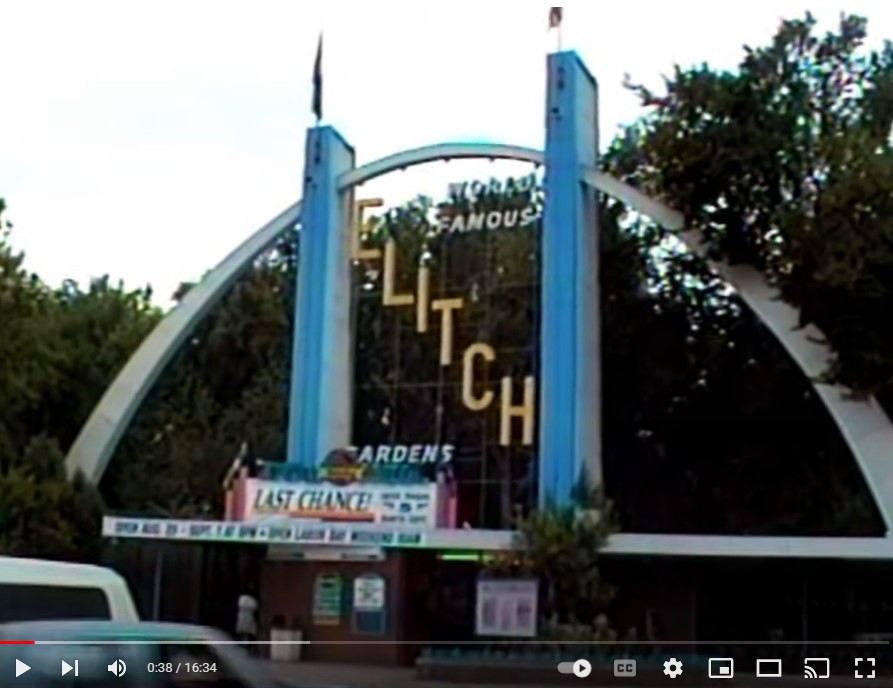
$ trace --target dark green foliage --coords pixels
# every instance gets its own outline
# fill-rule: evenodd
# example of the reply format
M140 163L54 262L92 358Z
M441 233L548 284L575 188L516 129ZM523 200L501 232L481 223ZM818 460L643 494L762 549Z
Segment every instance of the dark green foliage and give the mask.
M88 560L97 559L101 544L99 533L103 506L97 490L80 480L66 481L63 465L65 451L114 375L157 320L160 314L149 305L149 291L126 292L122 287L111 287L107 279L95 280L85 292L72 282L54 290L22 268L23 256L12 251L8 239L8 226L0 227L0 553L44 557Z
M515 552L501 553L487 563L486 568L491 575L538 579L540 587L540 605L541 627L546 636L567 639L569 633L580 639L592 639L598 626L596 618L605 612L615 593L614 587L603 580L598 567L601 550L606 540L617 529L611 505L594 493L587 501L590 509L578 504L565 507L548 506L536 509L518 519L515 524L524 547Z
M815 323L824 331L838 355L830 376L860 391L889 395L893 382L893 296L893 151L890 134L893 123L893 44L887 42L879 53L862 49L867 21L855 16L842 16L837 32L816 36L814 19L808 14L805 19L784 22L770 46L748 50L737 74L718 73L705 66L685 71L678 69L662 97L635 86L650 114L632 128L612 161L614 170L686 212L688 224L698 227L709 237L713 255L734 262L746 262L766 272L780 287L785 298L802 308L803 323Z
M220 305L205 319L175 358L135 419L102 482L111 509L148 513L158 509L181 516L219 515L222 504L222 477L244 441L255 455L272 460L284 459L295 269L296 236L291 234L238 281Z

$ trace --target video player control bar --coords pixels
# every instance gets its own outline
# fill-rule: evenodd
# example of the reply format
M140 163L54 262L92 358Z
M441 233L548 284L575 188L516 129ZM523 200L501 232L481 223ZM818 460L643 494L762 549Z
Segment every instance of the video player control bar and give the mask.
M730 657L698 657L693 660L680 655L681 659L674 656L662 661L650 658L643 667L636 658L626 657L598 661L595 670L603 673L604 678L610 675L612 661L614 678L623 679L648 677L656 678L661 680L676 679L684 674L689 677L720 680L736 678L736 660ZM832 663L829 657L806 657L799 660L776 658L759 658L754 661L746 662L747 670L737 674L760 679L782 678L829 679L832 674ZM851 671L853 679L873 679L878 677L876 657L855 657L850 661L837 661L834 674L840 677L847 677ZM557 666L558 673L587 678L594 671L593 663L585 658L574 661L562 661Z

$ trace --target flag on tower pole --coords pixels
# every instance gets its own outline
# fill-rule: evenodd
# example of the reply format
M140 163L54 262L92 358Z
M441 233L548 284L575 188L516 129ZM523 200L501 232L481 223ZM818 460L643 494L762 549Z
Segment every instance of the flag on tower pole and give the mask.
M551 7L549 13L549 30L557 30L557 48L560 53L561 50L561 25L563 17L563 7Z
M322 118L322 52L323 40L322 33L320 33L313 75L313 83L312 110L316 118L317 126Z

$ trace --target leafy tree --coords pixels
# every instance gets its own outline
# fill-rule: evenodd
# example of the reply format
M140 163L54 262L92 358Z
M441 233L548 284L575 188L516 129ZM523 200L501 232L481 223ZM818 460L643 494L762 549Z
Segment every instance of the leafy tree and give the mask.
M485 565L491 575L536 578L540 585L540 614L545 636L567 640L578 639L592 639L596 633L605 631L597 621L613 598L616 589L602 579L599 570L600 551L609 535L617 529L610 504L598 499L599 509L582 509L580 504L564 507L549 506L535 509L519 518L516 525L522 546L516 551L497 555Z
M890 143L893 120L893 45L888 41L880 51L865 51L866 19L843 15L837 30L818 37L813 16L783 22L770 46L748 49L737 73L719 73L705 65L688 71L678 68L661 96L639 86L632 86L651 113L630 129L624 142L633 153L616 155L612 167L631 181L663 197L686 213L688 224L704 231L714 256L755 265L777 283L784 297L801 308L803 324L815 323L823 330L838 356L828 376L861 391L879 393L889 408L893 375L893 331L890 319L893 258L891 212L893 205L893 150Z
M633 85L648 113L615 142L604 162L606 169L685 212L687 225L699 228L709 239L712 257L753 264L778 285L784 297L802 308L803 322L820 325L838 356L827 377L877 394L890 410L890 297L890 139L893 54L889 43L878 53L863 49L865 20L844 15L837 31L816 37L812 16L785 22L768 47L748 48L740 68L732 74L705 66L677 70L661 94ZM660 338L666 351L659 353L641 340L642 324L629 322L621 349L606 348L605 376L631 374L645 395L669 391L656 408L644 405L611 414L607 432L621 434L628 454L622 465L607 456L608 486L627 485L616 498L625 524L631 516L650 530L670 521L740 532L879 533L881 526L862 479L832 423L801 376L730 291L723 288L671 240L651 236L646 243L663 254L649 279L662 315L651 323L660 332L670 312L678 324ZM606 338L619 325L608 308L605 317ZM657 376L672 385L647 384L642 375ZM641 369L615 359L631 354ZM764 489L768 478L785 489ZM621 394L613 399L622 406L629 398ZM629 428L629 419L637 417L639 428ZM655 352L660 370L650 369Z
M101 485L112 509L136 512L162 512L183 516L211 515L219 513L222 505L221 479L244 441L256 455L273 460L283 459L285 453L296 247L296 235L289 234L238 281L215 310L199 326L169 366L133 421ZM180 290L181 297L189 290L186 284Z
M79 476L72 481L66 479L63 466L64 457L56 441L43 436L36 436L30 441L21 457L0 473L0 550L3 554L45 558L57 558L86 561L97 561L101 552L100 528L103 511L103 503L95 487L89 485Z
M106 279L94 281L86 292L70 282L55 290L24 269L22 254L12 250L8 223L0 221L0 320L3 324L3 335L0 339L0 553L57 558L96 559L101 545L99 534L103 506L97 490L78 477L69 483L63 471L64 449L68 447L109 382L160 316L149 302L149 291L126 292L122 286L111 287ZM0 217L4 207L0 199Z

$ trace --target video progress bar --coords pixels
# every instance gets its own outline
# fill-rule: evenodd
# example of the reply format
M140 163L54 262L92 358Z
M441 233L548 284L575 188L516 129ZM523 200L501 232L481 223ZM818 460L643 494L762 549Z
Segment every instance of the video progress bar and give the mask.
M7 644L66 645L233 645L241 646L252 645L380 645L384 646L401 645L446 646L450 647L482 645L492 645L494 641L394 641L376 640L328 641L290 640L260 641L218 640L213 639L199 640L86 640L77 640L0 641ZM507 639L500 642L510 645L605 646L616 647L643 646L701 646L724 645L760 646L886 646L891 645L891 640L805 641L645 641L543 641L532 640L524 641Z

